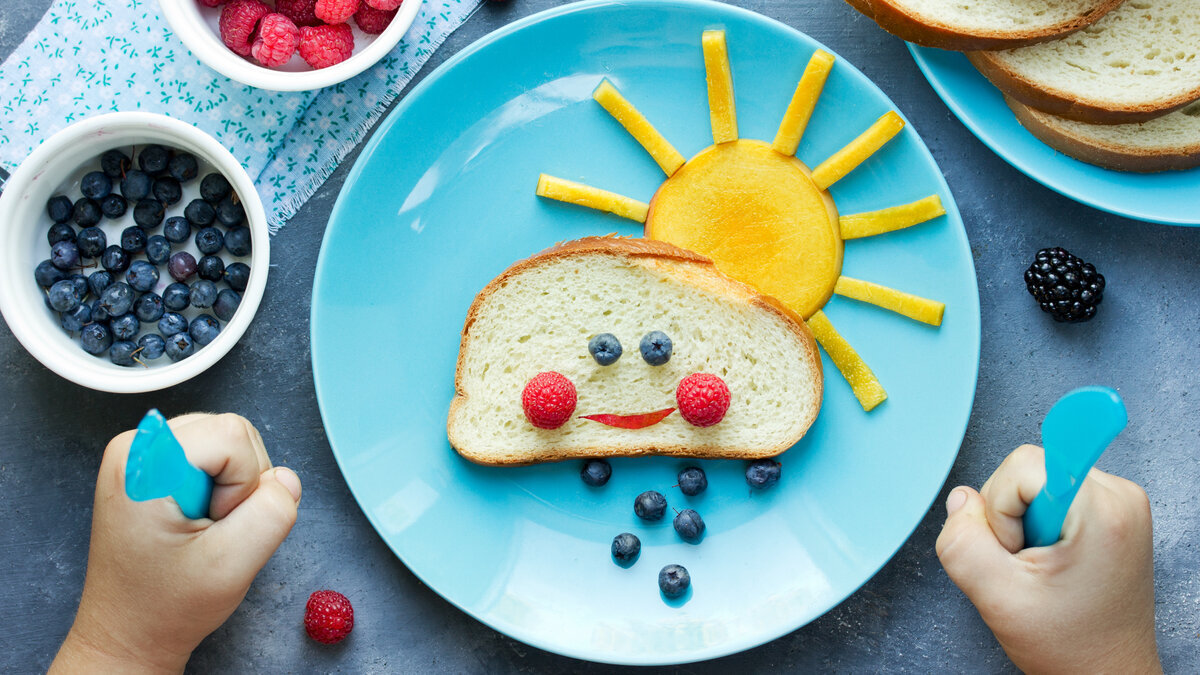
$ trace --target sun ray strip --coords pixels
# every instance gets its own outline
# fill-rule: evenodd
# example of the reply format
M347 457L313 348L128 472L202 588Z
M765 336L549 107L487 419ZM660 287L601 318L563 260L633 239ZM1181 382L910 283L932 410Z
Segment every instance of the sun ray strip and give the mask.
M607 212L642 223L646 220L649 207L647 204L619 194L545 174L540 174L537 187L537 195L543 197Z
M827 159L813 170L812 177L815 184L821 189L827 189L857 167L896 135L905 125L904 120L894 111L888 111L863 133Z
M709 30L702 33L702 46L705 65L711 124L715 145L739 139L732 76L728 56L725 31L721 30Z
M841 276L836 283L834 292L839 295L878 306L915 320L935 326L940 326L943 318L945 307L944 303L914 295L888 287L862 280Z
M685 163L685 159L676 149L647 119L641 112L626 99L608 80L604 79L593 93L593 98L614 118L618 121L651 156L669 178Z
M816 339L848 382L864 410L870 411L888 398L886 392L874 374L853 348L836 330L823 311L818 311L806 321Z
M880 210L842 216L839 220L842 238L846 240L873 236L898 230L922 223L945 214L945 210L939 196L934 194L917 201Z
M799 82L782 120L772 146L778 152L785 155L794 155L817 103L835 60L833 56L823 50L818 49L811 57Z

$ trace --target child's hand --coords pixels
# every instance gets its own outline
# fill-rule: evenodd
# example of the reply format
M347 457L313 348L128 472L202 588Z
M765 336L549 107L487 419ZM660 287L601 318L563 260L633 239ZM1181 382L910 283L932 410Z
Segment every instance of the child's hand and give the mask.
M126 496L124 486L125 466L134 431L123 433L110 442L104 454L97 482L90 548L85 584L75 622L50 670L56 671L182 671L189 656L202 639L222 624L241 602L253 579L288 534L295 521L301 488L298 476L287 468L272 468L260 435L249 422L239 416L194 414L176 418L169 424L191 462L215 478L209 519L189 520L169 498L134 503Z
M1049 547L1023 549L1022 514L1045 483L1043 449L1026 444L1008 456L979 492L957 486L946 499L948 516L935 547L946 572L974 604L1014 664L1024 672L1110 672L1133 673L1161 672L1155 639L1151 513L1146 493L1133 482L1092 469L1067 514L1060 541Z

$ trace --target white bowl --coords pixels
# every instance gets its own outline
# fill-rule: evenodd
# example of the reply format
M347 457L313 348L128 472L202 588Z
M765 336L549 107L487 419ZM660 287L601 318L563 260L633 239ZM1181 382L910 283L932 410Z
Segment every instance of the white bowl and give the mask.
M319 89L342 82L355 76L377 63L396 46L411 26L423 0L405 0L388 28L377 37L363 33L353 21L349 22L355 34L355 52L346 61L324 69L312 69L296 53L290 62L278 68L266 68L233 52L221 41L218 24L221 8L202 7L197 0L159 0L162 14L175 34L197 58L218 72L241 83L263 89L281 91L303 91Z
M245 332L257 310L265 288L269 261L269 236L264 208L250 177L231 153L213 138L189 124L157 114L137 112L104 114L70 125L38 146L11 176L0 195L0 313L23 346L45 366L65 378L92 389L117 393L148 392L172 386L199 374L223 357ZM46 213L46 202L86 164L98 165L98 156L108 149L155 143L191 152L227 178L243 204L252 240L251 273L238 310L213 341L179 362L172 363L164 356L147 368L119 366L82 350L78 338L63 330L55 313L45 306L43 292L33 279L33 267L48 256L46 233L51 223ZM125 218L131 218L132 204Z

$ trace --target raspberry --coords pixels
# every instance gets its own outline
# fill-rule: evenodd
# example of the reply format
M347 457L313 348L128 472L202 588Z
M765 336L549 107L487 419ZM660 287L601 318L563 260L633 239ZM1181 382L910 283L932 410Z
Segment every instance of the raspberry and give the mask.
M385 30L397 13L397 10L383 10L374 8L364 2L354 16L354 19L358 26L367 34L380 34Z
M288 17L296 26L316 26L322 23L315 13L316 0L276 0L276 11Z
M316 0L315 7L315 15L321 20L329 24L336 24L345 23L357 10L360 4L360 0Z
M252 46L251 55L264 66L271 67L283 65L289 61L296 50L299 40L299 30L291 20L282 14L278 13L271 13L262 18L259 24L258 35Z
M694 373L684 378L677 387L676 398L680 414L690 424L700 427L708 427L719 423L724 417L730 405L730 392L723 380L715 375L703 373Z
M201 5L207 7L214 8L226 2L226 0L199 0Z
M344 61L352 55L354 47L353 31L347 23L301 28L299 50L301 57L311 66L318 69L328 67Z
M251 40L261 19L271 12L271 8L259 0L234 0L223 7L219 21L219 28L222 41L233 51L242 56L250 56L252 48Z
M306 631L312 639L325 644L333 644L339 642L349 635L354 626L354 612L350 602L343 594L330 590L322 590L312 593L306 604L304 622Z
M389 11L394 10L401 6L403 0L363 0L364 4L379 10Z
M577 401L576 389L570 380L557 372L550 371L537 374L527 384L522 394L522 404L526 417L533 426L543 429L557 429L569 420L575 409Z

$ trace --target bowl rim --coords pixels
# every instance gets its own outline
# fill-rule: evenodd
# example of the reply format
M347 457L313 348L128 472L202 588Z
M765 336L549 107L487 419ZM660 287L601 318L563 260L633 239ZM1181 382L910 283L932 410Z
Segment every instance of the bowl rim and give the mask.
M253 181L237 159L216 139L188 123L159 114L144 112L116 112L90 117L70 125L43 141L11 175L0 194L0 259L8 263L0 266L0 314L23 347L47 368L66 379L91 389L113 393L144 393L180 384L209 368L227 354L246 331L263 298L269 266L269 232L264 208ZM72 164L72 173L92 157L89 145L82 143L89 138L115 136L154 138L156 132L164 141L200 155L229 180L242 201L253 244L250 256L251 274L238 309L215 340L184 360L153 368L135 369L116 365L78 349L71 353L61 350L61 340L49 337L63 332L61 327L45 317L42 302L37 302L26 247L19 243L26 228L15 216L23 211L45 212L38 203L30 203L32 190L41 189L39 181L53 181L52 192L61 183L62 175L47 175L48 164L56 168L81 154L76 146L89 148L88 154Z
M404 0L389 27L345 61L327 68L296 72L275 70L253 63L230 50L201 16L199 4L194 0L158 0L161 11L172 31L198 60L218 73L243 84L266 90L292 92L316 90L343 82L358 75L379 62L398 44L412 26L424 0ZM203 26L203 30L194 30L199 26Z

